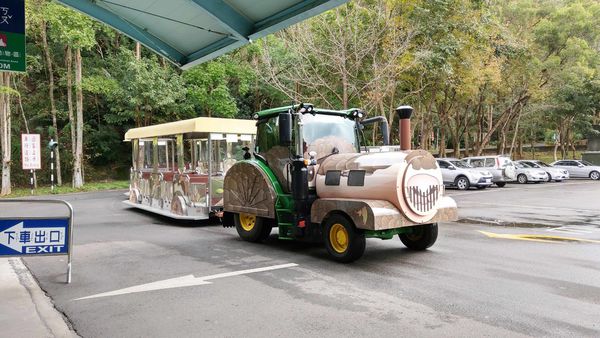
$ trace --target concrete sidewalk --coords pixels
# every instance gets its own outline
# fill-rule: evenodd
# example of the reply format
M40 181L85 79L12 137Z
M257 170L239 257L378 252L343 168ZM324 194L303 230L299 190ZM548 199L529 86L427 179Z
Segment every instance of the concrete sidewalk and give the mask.
M62 316L54 307L51 301L40 288L20 258L0 258L0 325L3 337L28 337L79 337L68 326Z

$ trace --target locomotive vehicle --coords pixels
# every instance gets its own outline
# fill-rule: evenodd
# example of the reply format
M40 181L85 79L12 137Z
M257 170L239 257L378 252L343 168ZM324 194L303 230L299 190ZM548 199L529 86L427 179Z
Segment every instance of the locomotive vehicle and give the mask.
M360 141L363 125L383 120L384 143L387 136L387 123L383 117L364 119L360 109L340 110L318 109L307 103L262 111L255 114L257 130L253 155L246 150L245 159L234 164L226 174L223 186L223 226L235 227L241 239L252 242L259 242L269 237L273 227L277 227L279 239L322 241L331 257L338 262L352 262L363 255L367 238L392 239L396 234L407 248L415 250L425 250L436 242L438 231L437 222L457 220L457 207L453 199L445 196L442 175L434 157L425 150L411 150L410 119L413 109L407 105L396 109L400 119L400 152L362 153Z

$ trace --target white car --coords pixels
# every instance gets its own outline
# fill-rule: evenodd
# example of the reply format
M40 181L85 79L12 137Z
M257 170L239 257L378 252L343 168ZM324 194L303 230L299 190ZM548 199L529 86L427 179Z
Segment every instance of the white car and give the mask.
M548 175L546 171L542 169L535 168L525 163L521 162L514 162L516 168L517 178L517 183L524 184L530 182L536 182L534 183L544 182L548 180Z
M560 182L563 180L569 179L569 173L567 170L551 166L542 161L538 160L521 160L517 163L522 163L530 166L534 168L538 168L544 170L548 175L548 182L553 180L556 182Z
M554 167L564 169L568 171L571 178L589 178L593 180L600 180L600 166L595 165L589 162L582 160L560 160L550 164Z
M467 190L471 187L475 187L479 189L485 189L493 184L492 180L493 176L489 171L471 167L470 165L463 161L453 158L440 158L436 160L442 172L443 179L445 186L455 186L460 190Z
M496 184L499 187L504 187L507 182L513 182L516 178L516 168L508 156L496 155L494 156L480 156L463 158L462 160L468 163L473 167L480 169L489 171L493 177L492 182Z

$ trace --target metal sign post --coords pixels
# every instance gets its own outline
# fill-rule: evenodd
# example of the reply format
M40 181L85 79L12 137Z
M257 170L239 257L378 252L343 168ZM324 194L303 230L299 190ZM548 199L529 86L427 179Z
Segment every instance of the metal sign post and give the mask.
M0 204L7 203L16 203L59 204L63 204L68 208L69 212L68 218L62 217L34 217L24 218L18 217L12 218L0 218L0 257L35 256L43 256L68 255L66 283L71 283L72 269L73 214L74 214L71 204L62 200L34 200L8 199L6 200L1 200Z

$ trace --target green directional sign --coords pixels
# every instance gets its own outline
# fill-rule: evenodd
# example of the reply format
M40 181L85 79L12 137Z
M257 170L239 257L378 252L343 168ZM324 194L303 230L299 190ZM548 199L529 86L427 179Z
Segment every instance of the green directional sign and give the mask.
M0 71L22 72L26 72L26 63L25 59L26 55L25 18L25 0L2 0L0 3Z

